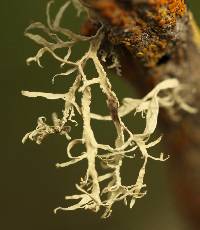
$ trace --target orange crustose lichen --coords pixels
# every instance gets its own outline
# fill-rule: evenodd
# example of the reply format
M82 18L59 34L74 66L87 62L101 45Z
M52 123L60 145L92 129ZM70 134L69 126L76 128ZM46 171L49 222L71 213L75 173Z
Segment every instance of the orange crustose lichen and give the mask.
M140 2L133 3L132 6L126 7L126 2L117 0L98 0L94 1L91 1L92 7L103 20L105 22L109 25L111 25L111 30L108 29L108 38L114 45L123 44L125 47L148 67L152 67L156 65L162 56L166 53L173 38L173 31L176 25L177 20L185 15L186 11L186 5L183 0L148 0L142 3ZM141 6L146 5L146 8Z
M185 14L186 10L186 6L184 0L148 0L148 2L154 9L156 13L154 16L154 19L159 22L159 25L162 26L169 24L175 24L177 19L177 17L181 17Z

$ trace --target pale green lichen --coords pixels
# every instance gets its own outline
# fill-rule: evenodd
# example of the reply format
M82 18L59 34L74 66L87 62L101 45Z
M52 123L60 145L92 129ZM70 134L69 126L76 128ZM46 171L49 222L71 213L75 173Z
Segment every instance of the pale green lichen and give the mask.
M67 1L65 5L61 7L54 20L51 19L49 12L52 2L49 3L47 9L47 21L48 27L39 22L31 24L26 30L25 35L34 41L42 47L35 56L27 59L27 63L35 61L41 66L40 59L45 52L49 52L54 58L60 62L61 68L65 65L71 67L65 72L52 77L54 82L56 76L57 77L62 75L68 77L73 73L77 73L73 84L64 94L58 94L39 92L22 91L23 95L29 97L41 97L52 100L60 100L64 101L63 117L59 119L55 113L52 115L53 125L46 124L45 116L38 118L37 126L35 130L26 134L23 139L23 143L28 139L34 141L38 144L42 143L43 139L50 134L58 133L66 136L68 141L67 154L69 161L62 163L57 163L56 166L60 168L75 164L83 160L88 161L88 167L85 176L80 178L80 183L75 185L78 191L77 195L66 196L65 200L79 200L74 205L67 207L58 207L54 211L64 210L88 209L97 212L103 208L103 218L110 216L113 204L118 201L123 201L132 208L137 198L143 197L146 193L144 180L146 165L149 159L164 161L169 157L161 153L158 157L150 155L149 149L157 144L161 141L161 136L156 140L150 142L149 138L154 132L157 126L159 107L164 107L170 110L177 106L189 112L193 113L197 111L185 103L179 96L179 90L182 87L177 79L168 79L160 83L149 93L142 99L134 99L128 98L124 99L121 106L116 95L113 90L106 72L100 60L105 61L106 55L114 56L113 63L110 67L115 67L119 70L119 62L113 54L107 54L103 50L98 58L101 43L104 37L104 30L103 25L93 37L87 37L76 34L69 30L61 27L60 23L64 12L71 2ZM116 131L115 145L113 146L98 143L91 125L91 119L113 121ZM139 149L143 163L138 174L137 180L130 185L122 185L121 168L124 158L134 158L135 150ZM92 113L90 106L92 101L91 88L94 84L98 85L106 98L107 105L110 115L106 116ZM145 119L146 124L143 132L137 134L123 123L122 117L132 112L133 113L140 113ZM81 136L77 139L70 140L69 132L71 128L68 122L74 122L76 126L75 115L79 114L82 118L83 122L83 131ZM85 54L76 61L70 61L72 47L79 41L89 42L89 48ZM89 60L93 62L97 73L93 78L85 75L85 68L86 64ZM80 153L79 156L73 156L71 152L72 148L77 144L81 144L85 146L85 152ZM29 32L33 29L39 29L46 33L54 42L50 42L41 36ZM100 176L96 166L96 161L101 161L106 169L104 174ZM59 56L55 51L61 48L68 51L64 57ZM76 92L81 93L82 97L81 104L77 103ZM76 8L82 6L78 0L74 1ZM59 36L59 34L65 35L66 40L62 40ZM108 183L102 188L101 182ZM165 96L159 96L164 90Z

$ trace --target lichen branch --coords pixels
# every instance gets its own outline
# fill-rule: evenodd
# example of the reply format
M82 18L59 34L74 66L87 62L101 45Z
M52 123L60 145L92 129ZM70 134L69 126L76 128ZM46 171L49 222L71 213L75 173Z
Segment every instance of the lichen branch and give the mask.
M103 25L94 36L88 37L76 34L71 31L60 26L63 15L70 3L69 0L59 11L54 20L52 20L49 13L52 2L49 3L47 9L47 21L48 27L39 22L34 23L27 28L25 35L42 47L35 56L28 59L27 63L34 61L41 67L40 58L48 51L60 64L62 68L65 65L71 67L65 72L57 75L53 77L53 83L56 76L60 75L69 76L75 72L76 76L73 85L63 94L22 91L23 95L29 97L41 97L52 100L60 99L64 101L63 117L59 119L55 113L52 115L53 125L47 125L45 117L39 117L36 129L31 132L27 133L23 139L23 143L28 139L34 141L39 144L50 134L59 133L65 135L68 141L67 153L68 161L63 163L58 163L55 165L59 168L67 167L81 162L82 160L87 161L87 166L86 175L80 179L80 183L76 185L79 194L64 197L67 200L80 200L72 206L66 207L58 207L53 211L65 210L88 209L97 212L103 208L103 219L111 215L113 203L123 200L127 206L129 197L130 199L129 207L132 208L136 200L142 197L146 194L144 180L147 164L149 159L160 161L165 161L169 156L164 157L163 152L157 157L150 154L149 149L156 145L161 141L161 137L153 141L149 141L149 137L156 131L159 107L164 107L170 110L174 110L178 107L192 113L197 111L179 98L179 91L183 87L176 79L167 79L159 84L142 99L134 99L128 98L124 99L121 106L116 94L113 90L105 69L101 62L103 53L99 54L102 42L105 36L105 30ZM112 121L116 131L115 145L114 146L97 143L94 132L91 126L91 119L108 121ZM136 148L140 151L141 156L143 163L139 171L137 180L130 185L124 185L121 173L121 168L124 158L134 158ZM106 99L109 116L104 116L92 113L91 108L92 95L91 89L95 83L100 88ZM140 133L136 133L128 128L121 119L129 113L140 113L145 120L145 129ZM71 61L71 50L76 43L81 41L89 43L89 47L85 54L76 61ZM74 117L77 112L82 118L83 124L81 137L71 140L69 133L71 128L70 123L76 123ZM85 68L86 64L89 60L93 62L96 69L96 75L91 79L85 73ZM72 148L77 144L81 144L85 147L85 151L74 157L71 152ZM41 36L29 32L33 29L39 29L46 33L54 42L50 42ZM97 161L101 161L106 169L104 174L100 176L96 166ZM65 49L67 53L64 57L57 55L56 50L61 48ZM76 94L80 93L82 97L81 104L78 104ZM116 57L109 68L117 65ZM66 35L66 40L63 41L58 34ZM101 183L106 181L108 183L102 188ZM76 1L76 6L83 6L77 4L81 2Z

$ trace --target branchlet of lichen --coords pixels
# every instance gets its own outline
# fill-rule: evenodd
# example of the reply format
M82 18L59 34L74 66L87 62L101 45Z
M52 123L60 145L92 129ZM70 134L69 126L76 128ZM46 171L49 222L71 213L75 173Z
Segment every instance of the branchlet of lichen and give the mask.
M52 116L53 125L47 125L45 117L38 118L37 125L34 130L26 134L23 139L23 143L28 139L34 141L38 144L41 144L44 138L51 134L58 133L65 136L68 142L67 151L68 161L55 164L59 168L66 167L83 161L87 161L88 165L85 176L81 176L80 182L76 184L77 194L64 197L67 200L75 200L75 204L71 206L55 208L55 213L59 210L66 210L87 209L97 212L103 209L103 219L111 215L113 204L119 201L123 201L132 208L136 200L142 197L146 194L144 179L147 164L149 160L165 161L168 157L162 153L158 156L152 156L148 150L156 145L161 141L161 137L153 141L149 141L157 126L158 113L161 106L173 112L178 108L194 114L197 110L186 104L179 95L180 90L184 90L184 87L175 79L168 79L160 83L142 99L137 99L125 98L121 105L112 87L106 72L102 64L106 56L112 56L113 63L110 67L119 69L119 62L114 54L106 54L100 47L105 35L103 23L94 36L88 37L76 34L69 30L61 27L61 20L65 11L71 2L69 1L61 7L53 21L50 16L50 9L52 2L49 3L47 9L47 27L43 24L39 22L31 24L25 31L26 36L31 39L42 47L35 56L27 59L27 63L36 62L41 66L40 60L44 53L48 52L60 63L61 67L65 65L70 68L65 72L58 74L53 77L53 82L60 76L70 77L71 73L76 73L73 85L64 93L60 94L37 92L22 91L23 95L29 97L42 97L51 100L63 100L64 104L63 114L62 118L58 118L54 112ZM91 119L113 122L116 132L115 145L113 146L97 142L94 131L91 126ZM126 185L122 184L121 168L125 158L134 158L136 149L140 151L141 156L143 163L138 173L137 180L130 185ZM90 106L92 99L91 88L97 84L106 98L109 115L105 116L93 113ZM134 130L130 130L122 120L122 118L132 112L133 114L140 113L145 120L145 127L142 133L135 133ZM72 47L80 41L89 43L89 48L82 57L76 61L70 60L71 56ZM76 140L69 136L71 122L76 123L75 116L82 116L83 124L83 129L82 134ZM96 69L96 76L89 78L85 73L85 66L88 61L92 61ZM80 144L85 145L85 151L74 156L71 152L75 145ZM55 42L50 42L38 34L31 33L31 29L39 29L48 35ZM102 162L110 172L105 170L105 174L100 175L96 166L98 161ZM56 53L56 49L63 49L68 51L64 57L60 56ZM82 94L81 104L78 104L76 96L77 91ZM79 1L73 1L78 9L83 10L83 8ZM103 189L102 182L107 182ZM67 40L62 40L64 35ZM62 33L62 39L58 36Z

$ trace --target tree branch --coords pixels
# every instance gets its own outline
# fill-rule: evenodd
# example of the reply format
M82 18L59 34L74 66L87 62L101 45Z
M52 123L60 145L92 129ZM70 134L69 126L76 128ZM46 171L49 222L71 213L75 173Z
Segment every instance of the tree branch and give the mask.
M141 94L143 95L161 81L167 78L177 78L184 86L181 92L182 99L195 107L200 112L200 67L199 63L200 57L200 34L197 26L190 11L183 0L94 0L82 0L86 6L91 10L91 14L95 22L100 20L106 28L106 38L104 46L112 45L120 56L122 67L122 73L130 83L137 86ZM170 171L180 205L196 229L200 229L200 120L199 112L194 115L188 114L178 108L172 114L165 111L161 114L160 120L167 140L167 147L172 155L170 159ZM97 23L92 22L87 22L83 30L85 34L89 34L96 29Z

